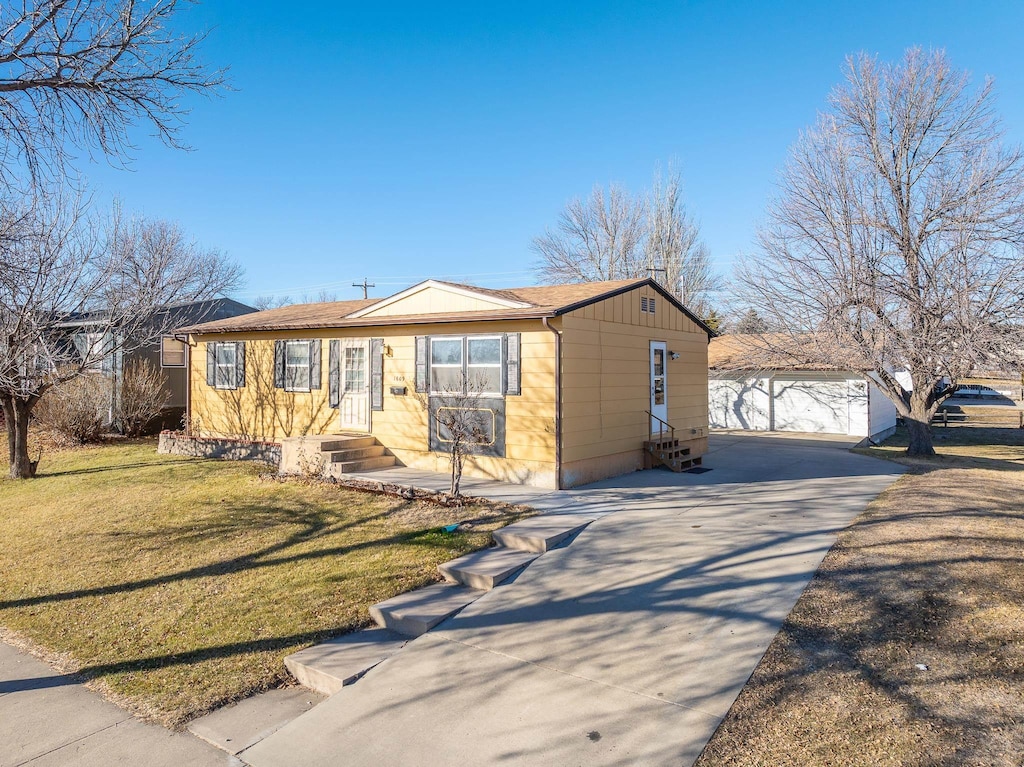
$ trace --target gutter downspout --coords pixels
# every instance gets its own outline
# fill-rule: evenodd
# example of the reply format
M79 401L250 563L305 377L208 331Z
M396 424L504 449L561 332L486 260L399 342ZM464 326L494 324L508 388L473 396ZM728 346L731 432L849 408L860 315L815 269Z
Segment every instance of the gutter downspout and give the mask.
M191 354L192 344L190 335L184 336L185 356L185 403L184 428L186 436L192 436L191 399L191 383L192 379L191 370Z
M555 393L555 419L554 424L555 434L556 489L563 490L562 475L562 368L561 343L562 337L561 332L550 325L547 316L541 318L543 326L555 336L555 379L554 383Z

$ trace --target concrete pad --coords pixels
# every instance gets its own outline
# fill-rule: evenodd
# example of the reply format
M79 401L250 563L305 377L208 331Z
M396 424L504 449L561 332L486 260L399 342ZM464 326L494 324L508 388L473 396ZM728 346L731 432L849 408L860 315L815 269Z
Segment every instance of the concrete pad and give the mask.
M490 590L520 571L536 559L538 554L504 548L493 548L477 551L437 566L442 575L451 582L461 584L474 589Z
M513 524L496 531L492 534L498 545L527 552L543 553L555 547L563 541L586 527L593 519L580 517L575 515L553 514L543 514Z
M351 633L305 649L286 657L284 662L289 671L304 686L327 696L337 693L342 687L355 681L371 668L403 648L409 639L384 628L373 628Z
M171 732L161 727L143 724L122 709L102 699L71 677L57 673L46 664L4 643L0 643L0 739L0 767L12 767L29 763L33 765L80 765L84 767L118 764L141 764L170 767L185 764L201 767L225 764L225 754L189 735Z
M370 614L378 625L405 636L414 637L422 635L445 619L456 613L486 592L447 584L436 584L406 593L369 607Z
M252 767L325 767L343 762L349 766L397 764L410 767L448 765L528 764L544 766L681 764L696 759L704 740L714 731L719 719L651 697L628 692L486 651L469 648L428 635L415 640L416 658L401 653L377 667L360 683L347 688L305 716L240 755ZM675 740L664 736L684 731L697 737Z
M849 454L839 442L747 437L712 438L706 473L639 472L564 494L564 507L599 517L568 546L544 554L507 587L490 592L322 705L243 754L258 767L329 764L331 754L345 754L346 764L491 764L503 761L536 764L637 764L685 767L695 759L744 684L839 531L902 472L898 465ZM577 743L578 734L599 734Z
M133 718L83 738L60 749L47 753L28 763L27 767L110 767L114 765L144 765L148 767L225 767L244 767L240 761L188 734L174 733L155 725L147 725Z
M236 754L262 740L324 700L326 696L301 687L293 687L269 690L213 712L190 723L187 728L192 734L230 754Z

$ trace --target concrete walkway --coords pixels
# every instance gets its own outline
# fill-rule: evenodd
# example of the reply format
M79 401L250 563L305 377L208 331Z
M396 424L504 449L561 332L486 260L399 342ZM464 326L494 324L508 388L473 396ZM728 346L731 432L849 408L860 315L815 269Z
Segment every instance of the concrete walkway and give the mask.
M86 689L70 677L57 673L47 665L0 641L0 767L27 765L34 767L108 767L112 765L144 765L148 767L221 767L241 764L238 760L188 734L173 733L161 727L140 722L124 710Z
M572 491L539 494L533 501L545 509L604 516L585 529L570 547L546 553L514 582L491 592L342 691L239 756L254 767L403 764L690 765L712 735L840 530L899 475L898 465L847 453L849 442L737 433L714 435L704 474L641 472Z

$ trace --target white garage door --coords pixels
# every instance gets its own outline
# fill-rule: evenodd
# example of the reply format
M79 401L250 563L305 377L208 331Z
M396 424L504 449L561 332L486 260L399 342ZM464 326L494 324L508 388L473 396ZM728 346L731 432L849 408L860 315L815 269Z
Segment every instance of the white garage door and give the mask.
M774 383L775 404L774 411L775 420L774 429L781 431L813 432L847 434L850 430L848 381L812 381L790 380L775 378Z

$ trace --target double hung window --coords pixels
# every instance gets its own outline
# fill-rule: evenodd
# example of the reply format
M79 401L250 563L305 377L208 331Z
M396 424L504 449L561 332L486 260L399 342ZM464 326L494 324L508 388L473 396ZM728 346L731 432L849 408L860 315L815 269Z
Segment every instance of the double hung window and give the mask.
M217 343L216 348L215 387L219 389L232 389L236 388L235 374L237 361L237 349L235 343Z
M285 389L291 391L310 391L310 367L311 357L309 341L287 341L285 352Z
M502 396L502 340L500 336L463 336L459 337L430 337L430 393L438 395L477 395Z
M185 343L170 336L164 336L161 340L161 363L162 367L185 367Z

